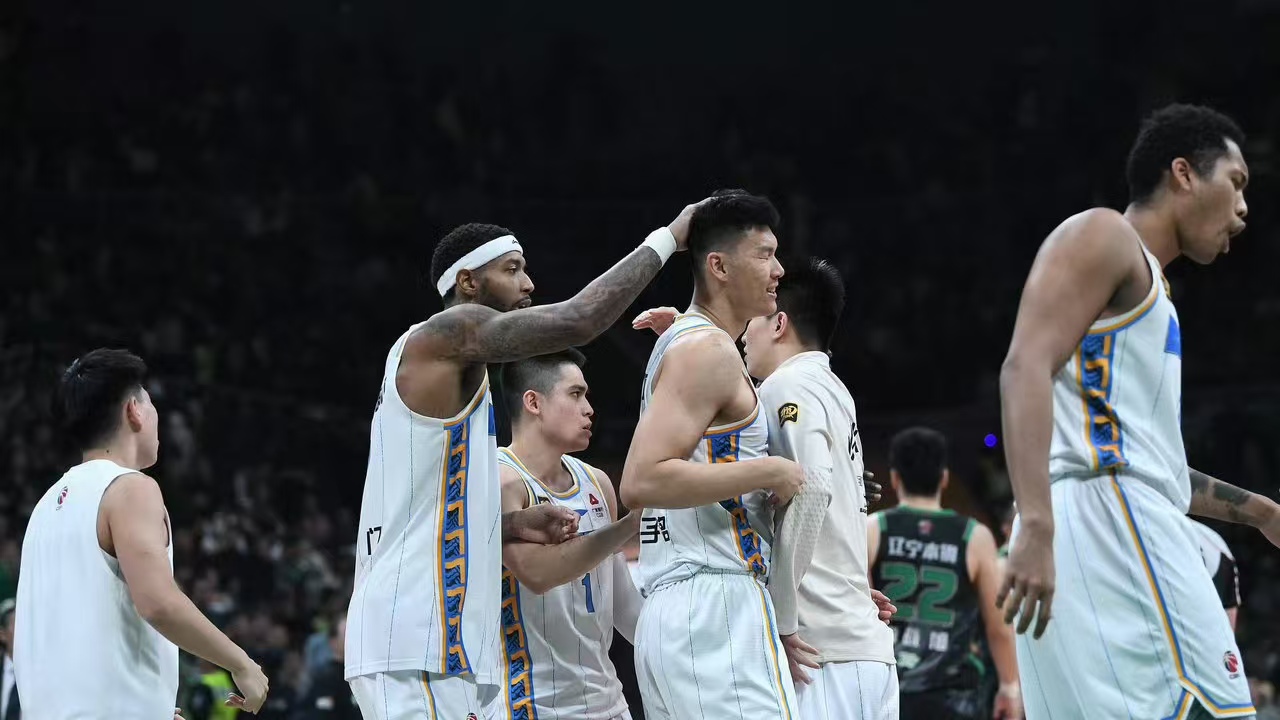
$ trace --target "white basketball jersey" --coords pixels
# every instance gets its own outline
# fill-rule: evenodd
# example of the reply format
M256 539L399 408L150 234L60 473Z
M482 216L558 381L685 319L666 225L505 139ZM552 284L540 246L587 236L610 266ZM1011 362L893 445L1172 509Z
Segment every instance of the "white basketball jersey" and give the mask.
M178 648L142 619L134 606L117 559L100 549L97 532L99 505L104 492L117 477L136 472L106 460L93 460L72 468L44 494L32 511L23 541L15 620L16 639L13 653L17 685L24 717L41 718L101 717L126 718L172 718L178 689ZM167 551L172 572L172 541Z
M832 474L832 495L807 572L798 587L796 613L801 637L819 650L818 662L874 661L895 664L892 630L878 619L878 610L871 598L868 576L867 505L863 475L864 462L854 400L843 382L832 372L826 352L800 352L782 363L760 386L759 393L769 422L770 452L803 464L829 463Z
M1074 477L1092 477L1115 470L1149 485L1185 513L1190 503L1190 485L1181 430L1181 342L1178 318L1157 259L1143 248L1152 276L1152 287L1142 303L1127 313L1095 322L1073 355L1054 378L1054 422L1049 467L1052 480Z
M347 679L371 673L416 670L449 676L474 673L479 683L500 684L498 650L501 568L501 511L495 427L487 376L464 409L448 421L421 416L408 408L398 394L395 380L404 345L416 326L401 336L388 353L380 394L371 425L371 444L356 540L357 560L353 593L348 612L345 647Z
M507 672L503 696L506 712L499 715L515 720L540 718L615 718L628 710L620 682L609 655L614 628L612 556L580 578L539 595L522 586L510 571L503 570L502 587L503 661ZM575 481L571 489L561 494L546 488L507 447L499 450L499 462L516 470L526 484L530 505L549 503L569 508L579 514L579 536L603 529L612 522L605 496L589 466L565 454L561 461Z
M701 570L748 573L764 580L767 576L772 517L764 490L753 492L712 505L681 509L646 509L642 515L640 566L642 590L646 595L658 586L690 577ZM694 462L716 463L746 461L765 457L767 453L768 425L758 399L752 413L740 422L709 428L689 459ZM698 314L680 315L658 340L647 365L642 398L642 413L647 411L657 376L667 350L675 340L689 333L705 331L723 332L708 319ZM750 384L744 366L742 382Z

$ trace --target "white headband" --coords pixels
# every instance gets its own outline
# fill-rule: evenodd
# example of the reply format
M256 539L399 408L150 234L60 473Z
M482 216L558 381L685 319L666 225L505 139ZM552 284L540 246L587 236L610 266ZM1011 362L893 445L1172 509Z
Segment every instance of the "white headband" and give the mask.
M442 298L455 286L457 273L463 270L475 270L512 251L523 253L522 247L513 235L505 235L489 241L466 254L452 265L440 278L437 284L437 289Z

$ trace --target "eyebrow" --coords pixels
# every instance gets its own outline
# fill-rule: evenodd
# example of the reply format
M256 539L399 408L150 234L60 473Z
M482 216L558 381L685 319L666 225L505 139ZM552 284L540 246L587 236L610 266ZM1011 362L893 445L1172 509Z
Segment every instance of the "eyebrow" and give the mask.
M569 392L579 391L586 392L588 389L586 385L580 384L576 384L569 387Z

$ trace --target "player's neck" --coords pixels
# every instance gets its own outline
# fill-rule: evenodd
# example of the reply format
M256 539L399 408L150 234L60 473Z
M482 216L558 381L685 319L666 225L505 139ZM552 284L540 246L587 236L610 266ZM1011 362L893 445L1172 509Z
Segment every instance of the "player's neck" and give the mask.
M1179 255L1178 243L1175 222L1170 213L1162 213L1156 208L1135 203L1128 206L1124 214L1125 218L1137 232L1146 248L1157 258L1163 269Z
M734 309L726 296L711 297L696 288L693 300L685 313L696 313L706 317L736 340L744 333L750 317L742 317Z
M899 498L899 505L915 509L930 510L943 510L939 496L916 496L904 494Z
M549 488L559 491L564 491L572 487L572 478L564 468L561 459L565 453L562 449L553 447L531 429L513 434L510 450L533 476Z
M134 470L142 470L137 447L134 444L117 440L105 446L85 451L82 455L82 462L87 462L95 460L108 460L122 467Z

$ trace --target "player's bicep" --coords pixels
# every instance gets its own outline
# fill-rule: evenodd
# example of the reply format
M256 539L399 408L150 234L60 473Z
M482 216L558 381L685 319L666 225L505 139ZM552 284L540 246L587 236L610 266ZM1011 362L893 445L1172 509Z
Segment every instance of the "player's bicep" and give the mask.
M644 464L689 456L726 402L736 382L746 382L739 371L734 378L734 365L725 366L726 355L717 343L689 343L685 346L672 348L664 362L660 379L633 436L631 455ZM727 359L741 367L736 356Z
M1091 211L1066 221L1045 241L1037 255L1023 290L1009 352L1010 361L1034 361L1039 364L1049 363L1053 372L1064 364L1093 323L1105 312L1112 298L1123 283L1137 252L1136 242L1122 217L1112 211Z
M502 513L514 512L528 508L530 503L528 487L517 471L503 464L499 464L499 473L501 489Z
M135 603L143 602L153 594L173 584L167 549L169 540L166 525L166 513L161 492L155 480L139 473L132 473L116 479L104 494L102 502L116 557ZM138 607L145 614L146 608Z

